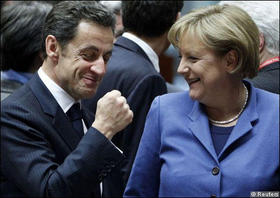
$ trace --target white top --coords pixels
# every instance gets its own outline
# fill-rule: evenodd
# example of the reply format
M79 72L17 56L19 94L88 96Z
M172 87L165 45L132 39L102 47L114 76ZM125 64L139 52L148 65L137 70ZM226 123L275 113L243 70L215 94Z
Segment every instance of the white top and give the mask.
M71 96L65 91L57 84L43 71L42 67L40 67L38 71L38 74L40 78L49 90L59 105L62 109L65 114L72 106L76 101L75 100L72 96ZM82 120L84 133L88 132L87 131L87 129L83 119ZM81 106L81 102L80 100L76 102L79 102L80 104L80 108Z
M158 56L152 48L144 41L135 35L127 32L126 32L122 34L122 36L134 42L144 51L151 61L154 66L155 70L159 73L160 71L159 62L159 58Z

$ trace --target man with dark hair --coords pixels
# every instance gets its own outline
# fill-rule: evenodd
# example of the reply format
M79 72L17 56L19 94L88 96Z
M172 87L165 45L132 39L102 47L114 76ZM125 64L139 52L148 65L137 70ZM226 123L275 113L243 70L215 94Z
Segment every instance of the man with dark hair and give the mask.
M56 4L47 17L43 28L44 52L44 62L32 79L1 102L1 197L101 197L114 197L118 196L110 187L120 188L121 182L115 183L120 177L116 168L124 157L120 150L110 141L113 136L127 126L132 120L133 114L125 100L117 90L111 91L99 100L95 117L86 109L80 107L81 99L93 96L105 72L106 64L111 55L114 36L113 37L114 18L112 13L99 3L92 1L66 1Z
M104 5L112 11L115 15L116 20L115 29L115 39L119 37L123 32L122 16L121 9L121 5L122 1L109 1L105 0L107 1L100 1L100 3Z
M107 65L107 71L101 84L97 91L96 95L92 99L84 101L85 105L90 109L94 111L96 107L96 101L107 92L114 89L120 90L122 94L126 97L129 104L134 114L134 120L126 129L116 135L112 140L114 144L121 148L127 157L123 164L124 178L125 184L128 179L129 175L144 127L145 119L151 103L156 96L167 93L167 89L165 81L159 73L159 65L158 56L164 52L168 48L170 44L167 38L167 34L170 28L179 16L183 5L183 1L138 1L122 1L122 16L125 33L117 39L114 45L112 56Z
M52 5L47 3L32 1L16 1L5 4L1 9L1 49L0 53L1 63L1 101L18 88L28 81L41 65L43 61L41 54L41 38L42 28L44 20L51 9Z

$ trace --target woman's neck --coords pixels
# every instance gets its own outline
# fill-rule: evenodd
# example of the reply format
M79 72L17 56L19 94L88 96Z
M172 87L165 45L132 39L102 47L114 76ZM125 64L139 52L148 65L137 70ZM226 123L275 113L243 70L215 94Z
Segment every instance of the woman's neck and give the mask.
M233 89L231 89L227 92L225 92L224 96L220 96L217 100L216 104L212 106L209 106L205 105L205 109L207 113L209 119L212 124L219 126L231 126L235 125L240 115L245 107L248 97L248 92L243 83L240 83L240 85ZM227 123L227 121L229 121L232 120L231 122Z

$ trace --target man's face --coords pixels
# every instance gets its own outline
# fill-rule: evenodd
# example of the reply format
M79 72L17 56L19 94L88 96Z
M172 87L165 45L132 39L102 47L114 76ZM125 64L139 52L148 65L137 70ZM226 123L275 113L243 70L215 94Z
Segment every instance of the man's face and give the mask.
M67 44L62 51L60 47L59 54L58 62L54 69L54 81L76 100L81 99L92 97L95 94L96 90L106 71L106 65L111 55L112 51L113 40L114 36L111 28L102 26L95 23L81 21L77 28L77 33L75 37Z

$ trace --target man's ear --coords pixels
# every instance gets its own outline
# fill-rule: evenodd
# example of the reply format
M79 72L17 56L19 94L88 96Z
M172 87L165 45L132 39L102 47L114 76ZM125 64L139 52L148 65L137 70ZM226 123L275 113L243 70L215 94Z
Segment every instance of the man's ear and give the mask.
M59 45L57 41L55 36L51 35L48 35L46 38L45 43L46 49L46 53L49 59L52 60L53 63L56 64L58 63L59 55Z
M265 39L263 33L260 33L259 36L260 43L259 46L259 52L261 53L263 51L265 44Z
M226 64L226 70L230 73L235 70L237 66L239 61L238 54L236 50L231 50L226 54L225 58Z
M176 22L179 18L180 20L181 14L181 12L178 12L176 18Z

